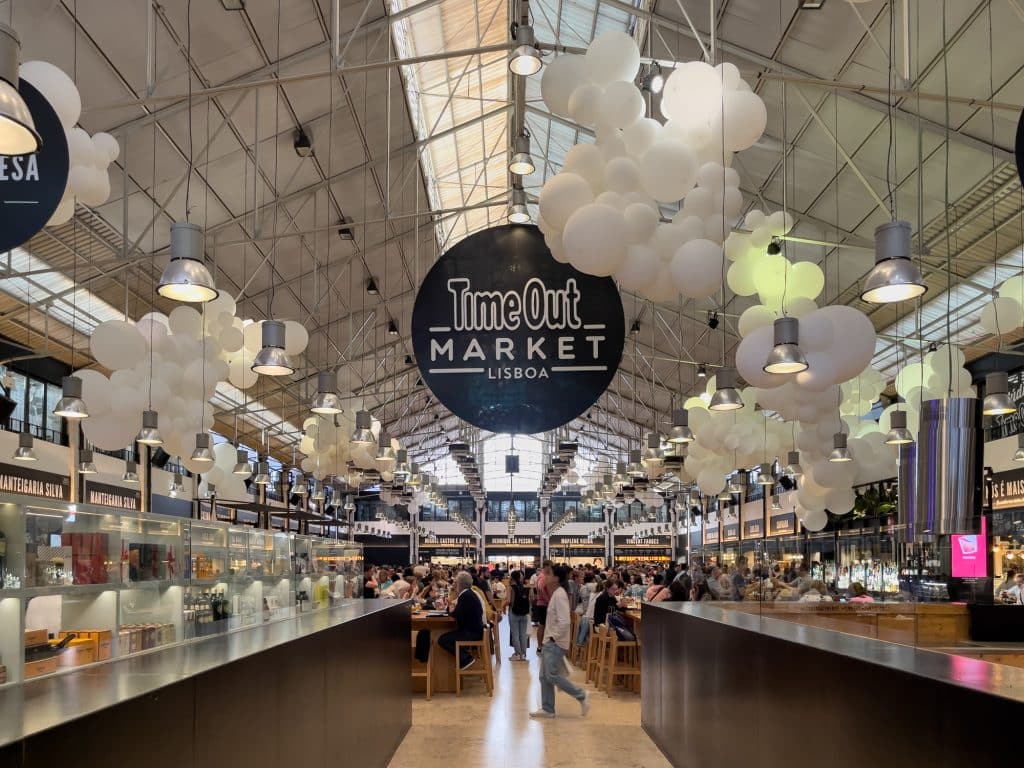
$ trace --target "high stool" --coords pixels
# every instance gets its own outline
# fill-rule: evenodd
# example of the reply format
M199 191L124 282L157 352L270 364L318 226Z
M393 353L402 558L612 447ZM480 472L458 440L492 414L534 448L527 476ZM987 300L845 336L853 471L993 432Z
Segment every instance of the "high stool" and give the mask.
M488 632L491 649L497 663L500 664L502 660L501 658L500 643L500 635L497 622L495 621L488 624Z
M607 663L607 694L611 698L616 677L628 678L623 686L638 692L641 672L640 668L639 647L639 641L621 641L613 629L608 632Z
M430 701L432 693L432 675L433 649L434 643L431 641L428 656L428 660L424 663L417 660L415 654L416 651L415 642L416 633L413 633L412 662L412 667L411 678L425 678L426 682L426 700Z
M478 641L457 641L455 649L456 679L456 695L461 697L462 677L483 677L486 688L489 696L493 696L493 680L490 656L491 656L489 634L485 633L484 637ZM461 669L461 650L467 650L478 662L467 670Z
M607 642L607 625L594 625L591 619L591 631L587 653L587 681L599 686L600 680L600 673Z

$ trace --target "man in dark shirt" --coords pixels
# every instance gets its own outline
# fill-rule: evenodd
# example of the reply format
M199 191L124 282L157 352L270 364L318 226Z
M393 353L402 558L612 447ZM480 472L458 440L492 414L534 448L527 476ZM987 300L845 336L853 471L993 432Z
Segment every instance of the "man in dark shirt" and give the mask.
M606 584L606 588L596 599L594 607L594 625L597 626L605 623L608 613L616 608L617 604L617 598L620 588L617 582L609 580Z
M443 634L438 639L438 645L450 654L455 655L456 641L478 641L482 639L484 630L483 615L483 606L478 596L472 589L473 579L470 573L462 571L456 576L455 587L457 594L456 602L450 612L456 622L456 629ZM464 649L458 662L461 669L465 669L473 665L475 659Z

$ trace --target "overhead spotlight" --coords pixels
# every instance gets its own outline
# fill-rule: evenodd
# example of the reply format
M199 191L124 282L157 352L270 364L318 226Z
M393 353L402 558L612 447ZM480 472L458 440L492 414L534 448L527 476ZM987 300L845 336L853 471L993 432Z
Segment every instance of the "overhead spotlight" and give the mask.
M716 329L719 325L719 319L717 311L711 311L708 313L707 326L712 330Z
M853 457L847 446L847 435L842 432L834 433L833 448L828 457L828 461L834 463L843 463L852 461Z
M30 110L18 91L19 75L20 41L14 29L4 24L0 24L0 156L15 156L31 154L39 150L42 142L33 120Z
M317 388L310 407L311 412L324 415L332 415L342 413L343 409L339 397L335 391L335 378L330 371L320 371L317 376Z
M125 465L125 469L121 478L123 482L134 484L139 483L140 481L137 464L135 461L127 460Z
M661 92L664 86L665 79L660 66L655 60L648 67L642 77L641 84L641 90L653 94L657 94Z
M635 335L639 334L641 330L641 325L639 319L635 319L631 325L630 330L630 334Z
M742 409L744 404L736 388L736 372L734 368L724 367L719 369L716 379L717 388L709 404L709 410L718 411L728 411Z
M677 409L673 411L673 426L668 438L668 442L674 444L684 444L694 441L694 435L688 425L688 411L685 409Z
M34 450L33 443L34 443L32 433L23 430L19 435L18 447L12 457L15 460L21 462L33 462L39 460Z
M1019 463L1024 461L1024 433L1018 433L1018 447L1011 460Z
M78 473L86 475L96 474L98 471L93 459L93 451L90 449L80 449L79 456Z
M191 461L205 469L211 467L214 463L214 457L210 448L210 435L204 432L202 433L197 433L195 437L195 448L191 455Z
M269 464L267 461L257 461L257 472L251 481L255 485L259 485L268 486L272 484L272 479L270 475Z
M177 496L180 493L184 492L183 478L180 472L175 472L169 489L169 496L173 498Z
M198 225L188 222L176 222L171 225L170 261L161 276L157 291L163 297L186 303L203 303L211 301L219 295L211 275L203 260L202 230Z
M700 364L697 368L697 378L702 379L707 379L707 369L704 364Z
M387 331L388 335L393 336L399 336L399 330L394 320L389 320L388 325Z
M802 0L801 8L808 10L815 10L820 9L823 7L825 0Z
M153 447L163 445L163 439L158 428L158 415L156 411L150 410L144 410L142 416L142 426L136 438L137 443Z
M342 240L350 241L354 241L354 233L352 227L350 226L352 222L350 218L343 216L339 224L338 235Z
M54 415L67 419L74 420L87 418L89 414L82 397L82 379L72 376L67 376L62 379L62 396L53 411Z
M787 464L783 471L784 474L792 477L801 476L803 472L800 462L800 453L797 449L793 451L789 451L787 457Z
M890 416L890 429L887 434L884 443L891 445L900 445L913 443L914 439L907 427L907 415L906 411L900 410L894 410Z
M373 277L369 277L366 283L366 294L374 296L379 295L379 290L377 285Z
M786 316L778 318L774 321L774 345L763 368L766 373L773 374L786 374L797 373L808 369L808 363L799 346L799 318Z
M313 151L311 141L307 133L300 126L295 134L293 142L293 147L296 154L301 158L307 158L313 155Z
M938 346L937 342L932 341L929 345L928 350L930 352L937 352L938 350Z
M878 226L875 231L875 264L864 283L861 299L869 303L891 303L914 299L924 294L927 290L919 269L911 259L911 224L905 221L891 221Z
M374 438L371 430L372 422L372 418L369 412L360 410L355 413L355 426L350 441L354 446L367 446L373 444Z
M766 251L768 255L776 255L780 254L782 250L780 242L777 237L773 236L770 242L767 247Z
M268 320L263 322L261 331L262 337L262 347L255 357L250 369L255 373L270 376L281 376L293 374L295 370L285 350L285 324L275 320Z
M1012 414L1016 412L1015 406L1008 396L1008 377L1006 372L995 372L985 375L985 396L983 402L983 414L988 416Z
M526 224L530 223L531 217L527 205L527 200L525 191L520 187L513 187L511 194L510 204L508 216L508 222L515 224Z
M513 149L508 168L510 173L520 176L526 176L532 174L536 168L530 152L530 134L524 127L515 138L513 144Z
M512 33L516 44L509 56L509 68L515 75L528 76L538 73L542 66L540 52L536 45L532 26L528 24L512 24Z
M247 477L252 474L252 468L248 460L248 451L241 448L236 448L236 463L232 470L232 474L240 476Z
M756 475L755 482L757 485L767 487L774 486L776 482L774 475L769 471L766 472L762 466L762 470Z

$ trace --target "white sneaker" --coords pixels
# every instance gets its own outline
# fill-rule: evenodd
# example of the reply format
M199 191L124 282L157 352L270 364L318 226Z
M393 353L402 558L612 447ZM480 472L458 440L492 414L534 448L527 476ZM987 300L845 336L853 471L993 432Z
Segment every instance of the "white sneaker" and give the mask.
M510 658L510 661L517 661L522 659L523 658L520 654L516 653L517 654L513 654Z
M466 670L472 667L476 663L476 659L472 658L471 660L461 667L461 670Z
M541 709L542 710L537 710L530 713L530 718L535 719L553 719L556 714L547 712Z
M590 699L589 692L585 692L584 698L580 700L581 712L582 717L586 717L589 713L590 709Z

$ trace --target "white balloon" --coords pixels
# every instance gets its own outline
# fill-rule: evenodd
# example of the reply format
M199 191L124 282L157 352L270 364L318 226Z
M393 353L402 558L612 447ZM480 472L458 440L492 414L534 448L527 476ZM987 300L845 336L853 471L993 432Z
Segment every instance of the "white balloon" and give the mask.
M673 220L673 228L677 230L683 242L699 239L704 237L705 227L705 223L700 217L691 215L684 215L678 222Z
M219 337L220 344L225 352L233 353L242 349L243 343L243 335L241 330L232 326L223 330Z
M640 186L640 176L638 167L634 160L628 157L614 157L606 164L604 172L604 185L607 190L623 193L638 190Z
M721 246L703 238L682 244L671 262L671 270L677 289L685 296L692 298L704 298L710 295L721 286L721 280L724 256Z
M621 137L629 155L636 159L640 158L646 151L660 136L662 132L662 125L653 119L644 117L623 128Z
M604 84L616 81L633 81L639 72L640 64L640 52L634 39L627 33L616 30L610 30L602 33L591 42L585 55L585 65L587 74L594 83Z
M202 318L197 310L189 306L182 305L175 308L169 315L169 326L173 334L180 335L193 339L198 339L202 331Z
M798 262L792 265L789 275L789 284L785 293L798 297L813 299L819 295L824 287L824 273L818 265L812 262Z
M81 98L77 87L72 79L65 72L49 62L36 60L21 63L18 75L33 85L46 99L54 109L66 133L78 122L81 114Z
M136 326L122 320L113 320L102 323L95 328L90 338L90 349L94 358L103 366L112 370L132 368L148 355L148 346Z
M104 167L116 160L120 152L120 148L118 142L111 134L104 132L98 132L92 136L92 141L96 156L98 161L95 165Z
M623 213L627 229L627 240L631 243L645 243L654 233L655 229L659 224L658 214L648 206L641 203L633 203L626 206Z
M541 78L541 91L542 97L549 110L554 114L564 117L570 117L569 100L576 87L584 82L586 78L585 58L579 55L565 54L557 57L545 66Z
M109 379L100 372L90 369L81 369L72 374L82 381L82 398L90 411L90 418L84 421L90 421L92 417L101 415L111 410L111 389Z
M623 129L638 121L643 115L645 108L643 96L633 82L621 81L615 81L608 84L605 88L601 98L599 120L603 125L607 125L617 129Z
M580 125L586 127L595 127L600 116L601 98L604 90L598 85L592 82L587 82L576 87L571 95L568 103L569 115Z
M646 298L655 303L663 303L677 299L679 293L674 284L669 264L662 262L656 278L641 290L641 294Z
M615 274L615 279L621 287L627 290L641 290L652 283L656 278L661 268L662 263L654 249L646 245L640 244L635 244L628 247L626 257L622 265Z
M750 296L757 292L757 288L753 278L753 272L746 262L740 262L738 261L731 264L727 272L727 283L730 289L739 296ZM770 312L772 311L761 305L754 305ZM741 335L744 335L741 329Z
M46 223L46 226L59 226L66 223L72 218L74 211L75 200L74 196L65 192L57 208Z
M599 193L604 187L605 160L599 147L590 143L580 143L571 147L565 156L562 171L577 174L586 180L595 194ZM555 223L545 220L546 224L551 225ZM555 227L560 230L561 226Z
M772 326L776 317L775 313L768 308L761 305L753 305L743 312L738 320L737 327L741 337L745 337L750 333L758 328Z
M1017 300L1008 296L1001 296L994 299L982 309L979 322L982 327L990 333L998 335L1005 334L1020 328L1024 321L1024 309Z
M132 442L141 426L141 411L136 411L134 415L126 413L109 413L84 419L82 425L84 435L94 446L106 450L115 450L120 449Z
M625 256L626 240L626 223L622 213L611 207L594 203L583 207L572 214L565 226L563 241L571 264L582 272L599 276L608 276L617 271Z
M801 520L802 525L810 531L815 532L824 529L828 521L827 515L825 511L812 510L808 510L805 515Z
M726 149L733 152L744 150L756 143L764 132L767 122L767 111L763 101L757 94L749 91L725 91L723 99L724 128L723 132Z
M594 195L590 186L584 178L574 173L562 172L548 180L541 190L539 200L540 211L546 222L559 230L563 230L571 215L579 209L593 202Z
M285 350L288 355L299 355L306 349L309 339L308 332L301 322L289 320L284 322L285 328Z
M682 143L673 141L659 141L651 146L644 155L639 164L642 185L646 193L659 202L674 202L682 199L693 186L696 178L697 168L696 158L692 150Z
M67 132L67 136L70 166L91 167L97 164L96 150L92 140L87 132L80 127L76 126Z

